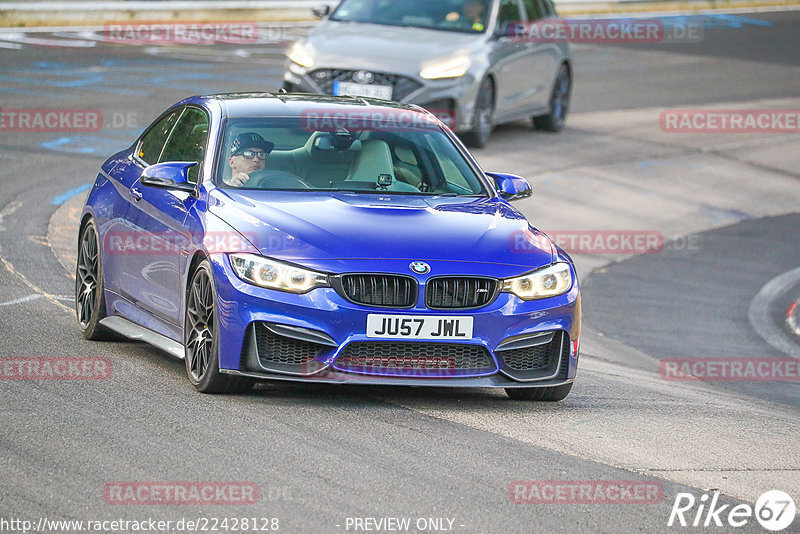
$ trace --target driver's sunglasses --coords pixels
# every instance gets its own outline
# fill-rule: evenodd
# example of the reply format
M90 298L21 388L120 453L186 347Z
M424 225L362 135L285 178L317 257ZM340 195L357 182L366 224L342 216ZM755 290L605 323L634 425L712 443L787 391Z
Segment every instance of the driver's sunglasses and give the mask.
M238 154L242 156L246 159L252 159L257 156L261 160L266 160L268 155L267 151L260 151L246 150Z

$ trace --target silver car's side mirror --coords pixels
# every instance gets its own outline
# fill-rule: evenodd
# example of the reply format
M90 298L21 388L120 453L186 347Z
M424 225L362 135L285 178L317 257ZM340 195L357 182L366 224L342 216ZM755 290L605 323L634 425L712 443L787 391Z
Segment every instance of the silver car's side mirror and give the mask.
M331 8L329 5L323 5L312 8L312 13L314 17L321 20L330 14Z

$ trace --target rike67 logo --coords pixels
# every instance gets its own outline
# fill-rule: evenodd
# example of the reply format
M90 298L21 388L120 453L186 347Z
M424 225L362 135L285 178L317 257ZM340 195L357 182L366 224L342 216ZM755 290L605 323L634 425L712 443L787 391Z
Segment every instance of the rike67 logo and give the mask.
M692 493L678 493L674 502L667 524L668 526L693 527L741 527L749 523L754 517L762 527L770 531L776 532L784 530L793 523L796 513L795 503L791 496L781 490L771 490L764 493L757 499L754 508L747 504L740 504L733 506L729 504L718 504L719 493L708 494L704 493L698 499Z

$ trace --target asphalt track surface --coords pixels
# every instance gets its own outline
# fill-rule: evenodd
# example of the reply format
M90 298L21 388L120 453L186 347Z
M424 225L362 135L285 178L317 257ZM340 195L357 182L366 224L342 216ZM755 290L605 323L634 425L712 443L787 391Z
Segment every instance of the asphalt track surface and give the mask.
M69 233L70 213L106 156L130 143L161 110L189 94L277 88L282 70L280 42L255 46L161 47L111 46L90 33L0 35L0 103L3 108L71 107L101 109L105 128L92 134L0 132L0 356L108 356L114 365L111 379L99 381L0 381L0 519L117 519L278 518L283 532L347 532L348 518L450 518L455 532L668 532L667 521L676 494L720 490L722 503L751 503L767 489L783 489L800 502L799 404L798 382L721 383L667 382L658 375L658 360L667 357L789 357L756 333L747 311L760 289L774 277L798 267L799 137L795 135L669 137L656 131L659 109L676 106L800 107L800 14L793 12L710 19L702 43L640 46L579 45L575 49L574 113L565 132L555 136L532 132L524 122L497 128L489 148L476 152L485 169L518 172L532 179L536 195L519 206L542 229L659 229L669 241L663 252L632 257L576 254L584 285L585 327L578 378L570 396L558 405L508 401L503 392L266 384L249 394L225 397L198 395L186 380L183 363L151 347L131 342L88 343L79 334L71 303L73 279L62 264L69 262L47 237L53 214L62 209L52 233ZM115 481L249 481L259 486L259 502L244 506L113 506L104 501L104 486ZM663 483L663 500L654 504L513 504L508 485L517 480L625 480ZM774 328L782 329L782 307L799 297L792 286L766 303ZM753 519L744 528L708 528L714 531L764 531ZM798 519L786 531L800 531Z

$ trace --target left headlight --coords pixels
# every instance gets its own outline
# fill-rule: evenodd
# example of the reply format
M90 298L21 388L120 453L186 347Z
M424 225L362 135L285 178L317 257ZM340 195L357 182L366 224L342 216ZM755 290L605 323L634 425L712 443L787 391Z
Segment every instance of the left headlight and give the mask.
M572 286L572 278L569 264L561 262L521 276L503 280L502 291L512 293L524 300L532 300L557 296L568 292Z
M430 64L421 70L420 75L422 78L429 79L456 78L462 76L467 72L471 65L471 60L467 57L457 57L441 62Z
M326 274L308 270L260 256L251 254L231 254L229 257L234 270L239 278L246 282L262 287L299 294L306 293L315 288L328 286L328 278Z
M292 46L287 54L290 60L304 67L309 68L314 66L314 59L306 50L302 43L298 41Z

